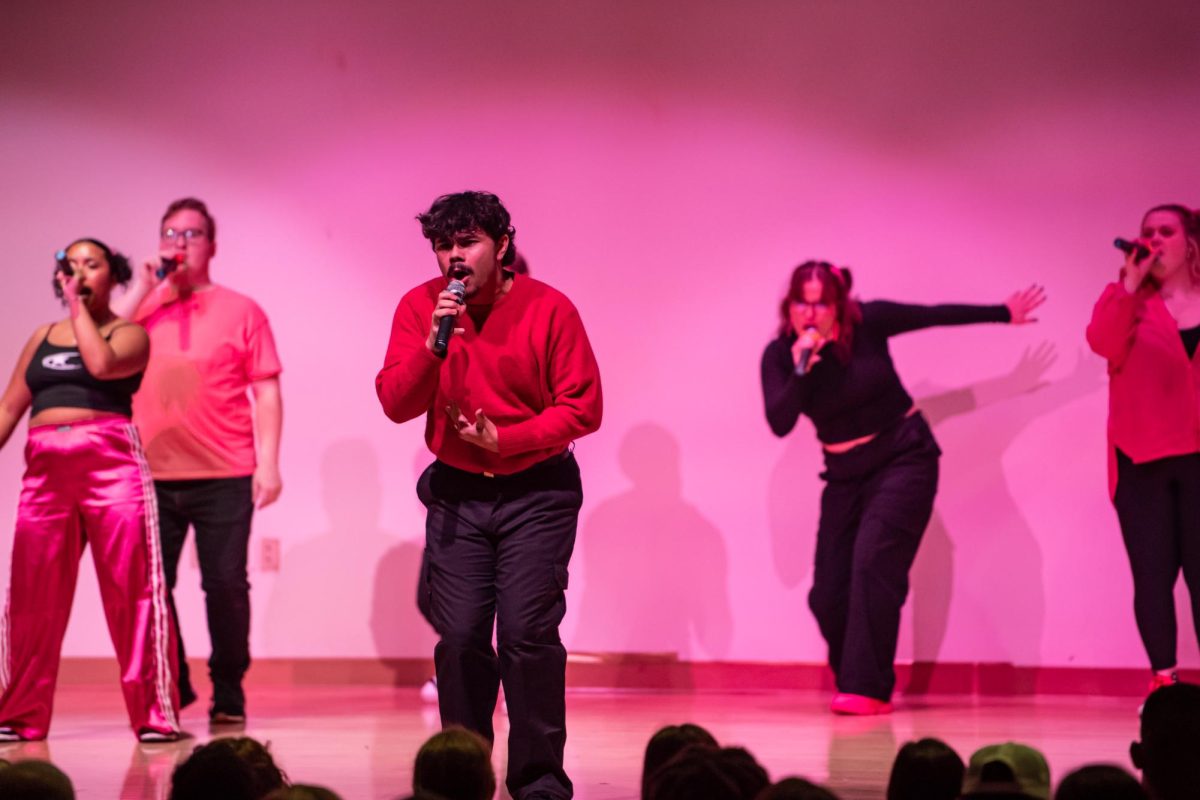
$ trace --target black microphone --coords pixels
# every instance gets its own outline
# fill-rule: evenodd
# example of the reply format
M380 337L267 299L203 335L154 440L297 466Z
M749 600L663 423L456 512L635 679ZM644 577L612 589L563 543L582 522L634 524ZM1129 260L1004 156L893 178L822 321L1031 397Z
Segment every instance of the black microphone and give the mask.
M814 346L810 346L802 348L798 362L795 369L796 376L803 376L807 374L809 365L814 352ZM815 326L807 326L804 330L804 334L812 333L816 334L817 330Z
M156 276L160 281L168 275L175 271L186 258L181 254L176 254L171 256L161 256L161 266L156 270Z
M1136 263L1141 261L1150 255L1150 250L1144 245L1139 242L1126 240L1119 237L1114 240L1113 245L1127 254L1134 253Z
M434 354L439 357L444 357L447 352L449 343L456 320L456 316L446 315L440 318L433 348ZM462 281L455 279L448 284L446 290L456 296L458 303L462 306L465 295L465 285Z

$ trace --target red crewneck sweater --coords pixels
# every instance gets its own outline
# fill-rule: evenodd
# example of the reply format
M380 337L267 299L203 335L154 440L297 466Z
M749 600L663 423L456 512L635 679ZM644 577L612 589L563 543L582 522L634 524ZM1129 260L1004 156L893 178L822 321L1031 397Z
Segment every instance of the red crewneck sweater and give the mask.
M1157 291L1146 285L1132 295L1119 283L1111 283L1103 292L1095 307L1087 332L1087 340L1093 351L1107 359L1110 387L1108 428L1110 497L1116 493L1116 449L1120 449L1136 464L1167 457L1200 452L1200 358L1188 358L1177 324Z
M444 278L435 278L406 293L396 309L384 365L376 379L377 394L386 415L398 424L426 414L426 442L437 459L466 471L510 475L558 453L576 439L598 429L603 411L599 370L577 309L562 293L529 276L516 275L508 292L498 299L479 330L467 313L460 314L456 324L466 332L452 337L445 360L435 356L425 347L436 299L447 283ZM455 403L470 420L480 407L498 428L499 453L493 453L461 440L444 409Z

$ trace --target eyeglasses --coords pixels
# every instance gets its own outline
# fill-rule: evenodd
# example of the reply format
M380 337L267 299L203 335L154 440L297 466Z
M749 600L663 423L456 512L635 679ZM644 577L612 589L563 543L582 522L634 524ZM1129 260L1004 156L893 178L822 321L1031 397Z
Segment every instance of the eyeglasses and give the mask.
M809 310L817 314L825 312L830 308L829 304L823 302L813 303L809 303L798 301L793 301L791 305L794 310L801 311Z
M188 244L196 240L201 240L207 237L207 233L204 229L193 228L177 230L172 228L168 228L161 231L160 238L162 242L176 243L180 237L183 237Z

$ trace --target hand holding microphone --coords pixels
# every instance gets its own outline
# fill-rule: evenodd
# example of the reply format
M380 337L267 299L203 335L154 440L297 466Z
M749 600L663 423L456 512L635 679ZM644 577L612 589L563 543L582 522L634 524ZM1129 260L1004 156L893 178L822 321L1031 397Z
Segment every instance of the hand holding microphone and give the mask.
M825 341L815 326L809 325L801 332L793 346L792 350L795 363L795 375L804 377L821 357L816 353Z
M139 287L144 292L151 291L165 282L167 278L173 275L172 283L178 285L186 269L186 258L184 254L176 254L164 255L160 253L157 257L144 260L139 270L134 270L130 287Z
M1118 237L1113 241L1114 246L1126 253L1126 260L1122 270L1122 280L1126 290L1131 294L1137 291L1149 273L1157 258L1157 254L1140 241L1130 241Z
M185 256L179 253L168 256L160 256L160 264L155 271L155 277L160 281L164 279L169 275L177 270L185 262Z
M431 340L427 342L427 346L437 357L445 357L451 336L455 333L462 333L464 329L455 327L455 322L465 298L465 283L456 279L450 281L446 289L439 294L432 318Z

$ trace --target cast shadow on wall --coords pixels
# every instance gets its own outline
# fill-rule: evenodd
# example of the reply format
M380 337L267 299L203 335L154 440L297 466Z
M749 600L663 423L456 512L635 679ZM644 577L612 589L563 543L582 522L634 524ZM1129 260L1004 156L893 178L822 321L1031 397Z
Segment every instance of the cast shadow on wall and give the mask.
M1054 344L1046 342L1025 350L1011 371L961 388L944 390L921 386L916 401L929 421L943 450L939 494L971 507L973 524L950 533L942 502L936 505L911 574L912 674L904 691L912 695L926 692L947 631L951 602L960 603L962 611L983 634L976 639L990 641L999 653L986 659L1013 665L1040 664L1045 612L1043 557L1036 535L1009 489L1003 467L1003 455L1031 422L1103 387L1103 371L1079 350L1070 374L1050 384L1043 379L1058 358ZM971 589L969 597L951 598L955 584ZM956 564L955 543L970 555Z
M959 609L988 630L987 637L1004 655L997 659L1016 664L1037 664L1045 615L1041 549L1010 491L1003 472L1002 456L1031 421L1102 387L1102 373L1080 353L1073 371L1063 379L1049 384L1043 378L1058 357L1053 343L1046 343L1027 349L1009 372L956 389L917 387L916 400L934 430L943 451L938 501L910 575L913 672L906 693L926 692L932 672L926 665L937 661L946 634L955 580L955 543L966 547L971 555L959 584L987 588L976 593L970 609ZM769 521L777 574L786 587L795 588L810 578L819 507L819 495L797 501L792 486L823 468L819 449L807 436L793 434L769 479ZM972 517L978 524L952 537L941 508L950 498L987 511Z
M726 549L723 534L683 496L680 445L671 433L656 423L641 423L628 430L618 451L619 466L633 484L627 491L597 503L581 525L580 540L586 577L572 651L612 654L658 654L679 659L672 688L688 689L693 685L688 663L694 660L719 660L728 653L733 632L728 589ZM639 685L634 664L626 671L617 660L616 686Z
M266 638L272 652L301 654L311 657L344 657L364 651L364 645L372 647L381 660L398 670L399 657L426 656L433 651L434 635L416 609L415 594L423 541L422 531L411 531L406 539L380 527L383 486L375 447L363 439L336 441L325 450L321 462L322 497L329 525L285 550L266 616ZM412 502L417 505L414 480L394 489L412 495ZM373 585L366 585L367 576L374 576Z

